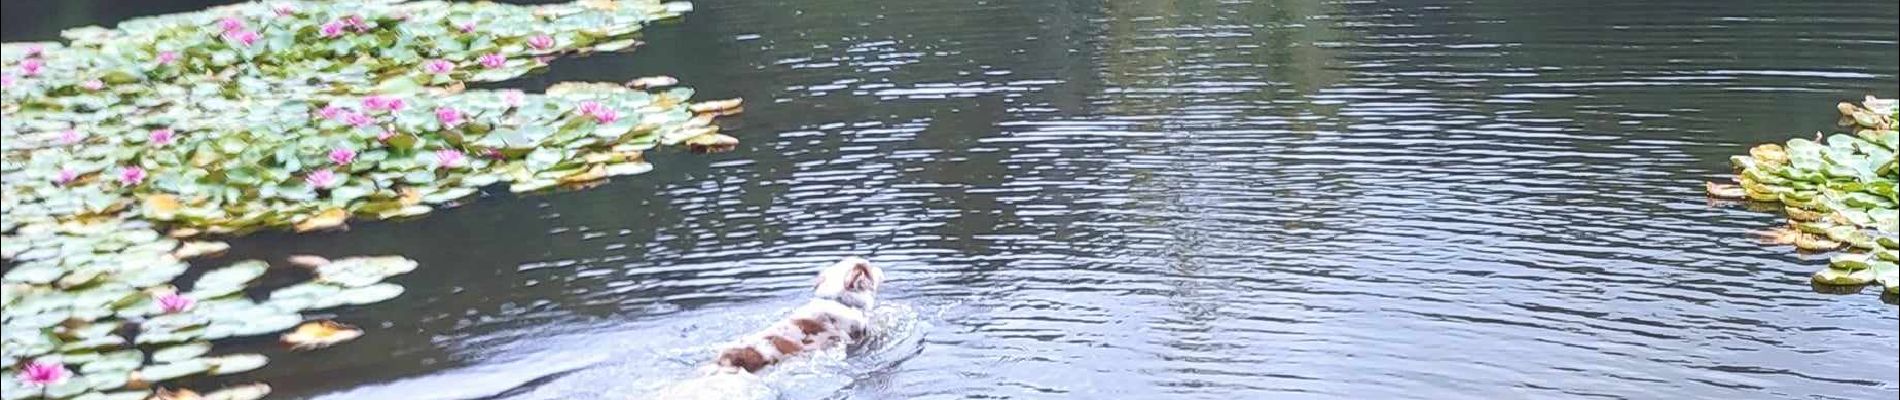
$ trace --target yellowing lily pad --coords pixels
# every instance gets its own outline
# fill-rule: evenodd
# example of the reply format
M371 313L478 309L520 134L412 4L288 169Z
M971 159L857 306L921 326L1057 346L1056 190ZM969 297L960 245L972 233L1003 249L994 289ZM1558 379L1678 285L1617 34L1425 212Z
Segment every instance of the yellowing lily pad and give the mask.
M331 229L341 227L347 219L349 215L345 210L339 209L329 209L308 217L294 225L294 229L299 232L306 232L318 230Z
M305 350L328 347L347 341L352 340L362 335L362 331L352 326L326 320L305 323L292 332L283 335L280 340L298 350Z

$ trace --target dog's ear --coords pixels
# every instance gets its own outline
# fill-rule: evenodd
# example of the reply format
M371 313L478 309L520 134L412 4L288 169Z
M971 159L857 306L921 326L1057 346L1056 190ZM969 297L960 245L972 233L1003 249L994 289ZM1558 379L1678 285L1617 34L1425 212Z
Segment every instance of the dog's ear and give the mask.
M847 280L846 289L854 291L863 289L876 290L877 282L874 278L870 270L870 266L867 261L859 261L852 266Z

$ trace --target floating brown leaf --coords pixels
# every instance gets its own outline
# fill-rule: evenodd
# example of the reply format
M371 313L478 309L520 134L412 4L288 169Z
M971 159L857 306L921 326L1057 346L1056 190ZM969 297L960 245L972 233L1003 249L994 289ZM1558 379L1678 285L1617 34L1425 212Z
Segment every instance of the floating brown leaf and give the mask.
M317 255L301 254L288 256L286 259L290 264L301 267L314 269L331 263L329 259Z
M306 232L341 227L348 217L348 213L342 209L329 209L313 215L294 225L294 229L298 232Z
M739 98L709 101L691 104L688 108L692 113L705 113L733 109L739 107L743 104L743 100Z
M625 83L625 86L636 89L642 89L666 87L678 84L678 80L669 76L652 76L633 79Z
M328 320L320 320L305 323L297 327L294 331L285 334L280 337L282 342L291 346L293 350L307 350L328 347L360 337L364 332L353 326Z
M1746 191L1742 188L1735 185L1712 182L1706 182L1705 185L1707 191L1710 196L1720 199L1738 200L1747 198Z

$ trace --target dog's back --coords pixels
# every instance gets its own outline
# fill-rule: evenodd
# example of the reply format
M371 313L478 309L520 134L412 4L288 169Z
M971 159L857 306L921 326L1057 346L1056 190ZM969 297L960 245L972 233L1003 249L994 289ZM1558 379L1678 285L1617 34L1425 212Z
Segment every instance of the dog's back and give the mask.
M869 336L873 324L867 312L874 306L878 287L883 279L882 271L862 258L849 257L821 271L814 285L814 299L796 309L785 318L766 329L735 341L720 352L705 375L675 384L650 397L660 399L744 399L773 397L772 392L754 373L768 366L804 353L859 341Z

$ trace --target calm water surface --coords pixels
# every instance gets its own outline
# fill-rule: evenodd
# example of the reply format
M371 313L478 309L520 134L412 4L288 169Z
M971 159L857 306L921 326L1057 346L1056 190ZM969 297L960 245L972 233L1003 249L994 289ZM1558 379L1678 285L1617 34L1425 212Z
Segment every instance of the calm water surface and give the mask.
M1747 232L1777 224L1778 216L1705 200L1699 184L1728 172L1725 158L1752 145L1832 127L1836 100L1896 93L1900 4L1893 1L1005 1L704 0L684 21L654 27L638 52L558 61L548 73L501 85L537 89L558 81L674 74L709 98L744 96L748 112L726 123L746 144L722 156L653 155L659 170L590 190L518 197L496 190L472 205L401 223L360 223L347 233L247 236L229 258L399 253L421 260L424 269L398 280L410 290L396 302L336 311L335 318L365 326L367 337L328 351L286 355L261 338L231 350L265 349L277 362L256 374L288 398L626 398L690 374L711 346L762 325L798 302L816 268L843 255L867 255L889 271L890 333L867 352L792 365L767 377L790 398L1550 398L1891 399L1900 389L1896 308L1870 295L1815 294L1805 278L1825 261L1747 240ZM57 28L202 7L198 2L7 1L6 40L49 38Z

